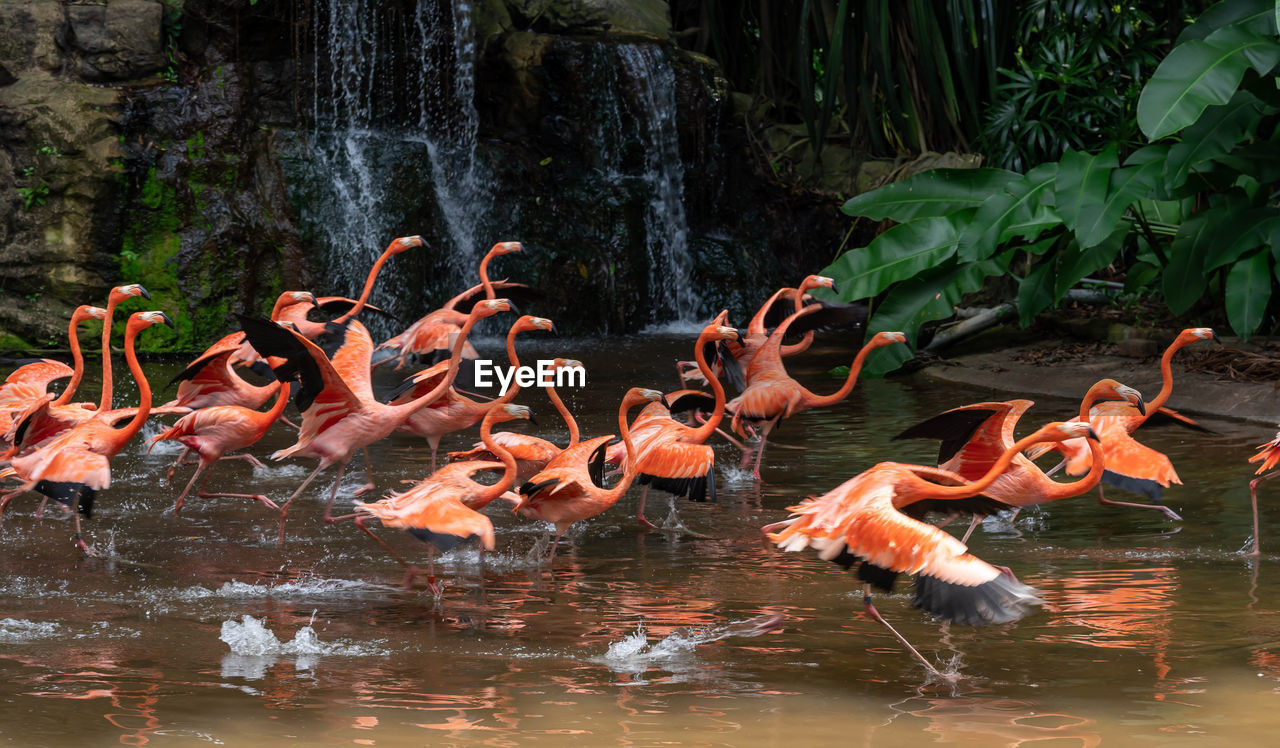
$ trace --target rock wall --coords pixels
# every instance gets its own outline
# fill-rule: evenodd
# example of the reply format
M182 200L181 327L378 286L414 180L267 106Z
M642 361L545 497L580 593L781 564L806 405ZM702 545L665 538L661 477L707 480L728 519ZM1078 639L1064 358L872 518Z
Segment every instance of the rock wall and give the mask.
M296 178L315 124L309 100L315 59L314 0L118 0L88 4L35 0L0 4L0 257L0 350L60 345L73 306L103 300L110 285L141 281L155 296L147 308L166 309L179 323L179 330L149 333L146 345L155 350L194 350L234 327L233 311L264 310L282 287L336 291L325 277L331 263L313 249L309 186ZM604 184L599 159L589 151L601 99L592 95L612 45L657 45L674 61L681 156L694 278L709 307L732 306L740 318L770 285L794 280L830 260L847 224L832 201L780 185L756 157L713 61L674 49L665 1L653 0L479 0L471 16L483 53L477 67L476 106L480 114L480 153L492 178L493 208L486 224L494 239L517 238L540 250L504 264L505 273L548 290L542 310L569 331L634 330L647 322L651 259L637 238L645 209L623 178ZM454 290L458 280L438 258L398 260L409 267L390 294L398 311L409 320ZM397 190L404 194L403 231L430 235L441 223L420 164L411 164ZM617 154L620 173L643 156L643 146L625 139ZM385 0L389 13L407 12L415 0Z

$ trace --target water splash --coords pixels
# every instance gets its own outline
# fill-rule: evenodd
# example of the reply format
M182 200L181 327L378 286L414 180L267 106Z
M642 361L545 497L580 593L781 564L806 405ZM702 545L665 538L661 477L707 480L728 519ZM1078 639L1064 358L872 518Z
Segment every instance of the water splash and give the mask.
M636 632L619 641L611 643L602 660L611 668L622 672L639 673L654 665L668 667L686 658L699 646L733 637L754 637L778 630L784 622L783 616L775 614L766 614L749 619L701 630L679 629L657 642L650 644L642 622Z
M361 657L390 655L390 651L373 643L323 642L311 625L302 626L290 641L283 642L260 620L248 615L243 615L240 622L229 620L223 622L219 638L229 646L230 652L222 661L223 677L235 676L250 679L264 678L266 669L272 666L282 656L295 658L295 667L299 670L312 670L321 656Z
M12 644L29 642L33 640L54 637L59 635L59 624L52 622L39 622L22 619L5 618L0 620L0 643Z

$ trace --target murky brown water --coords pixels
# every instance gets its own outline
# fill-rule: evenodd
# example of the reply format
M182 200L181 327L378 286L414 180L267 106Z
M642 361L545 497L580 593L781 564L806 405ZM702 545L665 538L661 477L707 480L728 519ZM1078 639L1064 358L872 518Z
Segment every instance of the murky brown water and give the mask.
M927 461L935 445L886 441L899 428L947 407L990 398L988 393L918 380L863 382L847 403L785 423L777 439L808 450L770 449L762 488L736 468L721 469L719 504L682 504L679 517L697 536L640 531L633 518L635 491L612 511L576 529L550 575L526 559L545 529L491 506L500 548L480 568L475 551L451 552L440 567L448 585L443 599L399 589L400 566L350 525L322 526L320 482L292 514L288 546L276 547L274 517L259 505L228 499L190 499L180 520L167 513L177 492L157 482L174 451L146 456L136 442L113 464L114 486L101 494L88 533L114 560L83 559L71 546L66 521L33 519L34 500L15 501L0 530L0 739L16 745L225 743L486 744L841 744L1096 745L1144 738L1161 746L1230 739L1256 745L1272 740L1280 687L1280 574L1274 551L1253 562L1239 553L1250 533L1246 458L1270 434L1256 427L1220 422L1221 435L1206 436L1175 429L1144 429L1144 441L1171 454L1186 484L1166 494L1187 522L1171 523L1154 512L1100 508L1091 498L1062 502L1008 524L992 520L971 541L971 550L1042 590L1051 606L1015 624L993 628L942 627L909 606L909 585L877 605L926 655L966 676L955 686L933 683L861 609L854 578L810 554L780 554L762 543L759 528L806 494L825 491L881 459ZM616 402L627 385L675 387L672 360L686 356L687 342L637 337L607 343L557 340L521 345L530 357L568 355L585 361L589 388L567 396L588 435L612 430ZM240 462L223 463L210 486L215 490L258 490L283 500L314 465L294 460L257 471ZM415 438L396 437L372 448L379 489L424 476L430 456ZM785 615L785 630L754 637L724 636L724 626L766 613ZM565 431L540 392L520 396L542 418L535 432L563 441ZM425 547L405 534L385 532L394 546L425 561ZM1069 416L1071 403L1042 401L1029 419ZM293 443L282 428L260 445L259 455ZM1264 487L1264 527L1277 527L1271 497ZM365 478L358 468L344 482L345 502ZM736 464L737 450L721 443L718 454L724 466ZM445 440L452 449L474 441L474 432ZM164 382L177 368L154 365L155 378Z

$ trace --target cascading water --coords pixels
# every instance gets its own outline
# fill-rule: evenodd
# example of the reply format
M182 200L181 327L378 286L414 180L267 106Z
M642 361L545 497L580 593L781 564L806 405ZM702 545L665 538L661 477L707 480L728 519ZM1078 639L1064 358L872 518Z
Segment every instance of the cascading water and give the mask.
M621 66L639 99L639 124L647 141L644 153L644 178L651 192L645 215L646 245L650 262L650 286L656 294L651 312L652 322L692 322L698 318L700 300L692 282L693 264L688 245L688 229L684 206L684 169L680 158L676 113L676 82L674 69L664 50L656 45L623 44L616 47Z
M317 51L312 84L313 126L299 182L305 185L305 200L298 200L303 224L328 256L328 283L349 294L357 294L375 257L397 233L424 233L432 246L459 274L472 272L481 251L480 226L490 201L475 157L478 123L474 100L476 46L471 26L471 6L464 0L417 0L416 4L383 0L322 0L313 25L313 48ZM380 285L383 289L404 287L405 262L385 265ZM428 182L436 205L423 205L421 197Z

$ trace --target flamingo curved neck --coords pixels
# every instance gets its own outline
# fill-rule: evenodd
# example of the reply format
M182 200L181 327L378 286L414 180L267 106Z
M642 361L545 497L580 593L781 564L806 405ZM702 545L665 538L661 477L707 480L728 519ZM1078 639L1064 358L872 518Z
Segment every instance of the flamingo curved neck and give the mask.
M1162 386L1156 397L1146 403L1147 414L1142 418L1143 422L1163 406L1171 395L1173 386L1171 364L1171 360L1175 353L1192 341L1184 342L1176 340L1166 349L1161 358L1160 367L1162 378Z
M825 396L818 396L800 384L800 388L807 401L806 405L812 408L829 406L839 402L846 398L851 392L856 383L861 369L869 353L880 346L874 339L867 343L859 350L849 368L849 372L844 383L836 392Z
M71 380L58 398L51 403L52 408L69 403L83 377L84 369L84 358L78 340L77 326L80 320L73 315L69 328L69 338L73 359L73 374Z
M565 422L568 428L570 440L568 446L574 446L578 444L580 440L580 434L578 426L573 416L559 395L554 386L545 387L548 397Z
M519 372L520 366L514 344L516 335L523 329L517 325L513 325L509 331L506 340L506 344L507 354L513 371ZM508 403L512 401L520 391L519 377L513 376L506 393L493 402L504 403Z
M264 413L268 424L274 423L283 413L290 397L290 388L287 382L276 382L278 388L276 401L270 409Z
M492 438L492 426L497 422L497 418L502 409L501 405L492 407L482 422L480 432L481 440L485 447L504 464L504 472L502 478L496 483L491 486L487 486L480 494L480 500L486 504L511 488L514 484L517 473L517 463L511 452Z
M603 497L606 501L615 502L625 494L638 474L638 456L630 434L630 430L627 420L627 413L634 403L624 399L618 414L618 423L626 453L627 467L620 481L613 488L603 492Z
M781 346L780 350L780 354L785 357L804 352L811 346L815 336L815 332L811 330L806 332L800 341L794 344ZM799 312L803 307L803 300L805 293L808 289L818 287L803 282L800 287L795 290L794 308L793 312Z
M1033 433L1012 445L995 461L984 476L973 482L956 486L939 486L935 484L929 484L930 498L945 499L966 498L980 493L990 486L1008 467L1019 453L1044 439L1039 433ZM1077 483L1061 485L1076 487Z
M458 374L458 367L468 334L481 317L473 311L458 334L452 347L446 376L437 386L427 393L406 403L388 406L392 411L401 414L405 419L435 401L449 389Z
M101 354L102 358L102 388L100 400L97 412L102 413L111 409L112 403L113 388L112 369L110 353L110 338L115 308L119 302L113 295L109 299L102 332Z
M787 288L780 288L771 295L755 314L750 321L747 328L749 333L754 334L764 334L766 330L764 323L765 318L774 305L781 297L784 294L793 289Z
M361 312L366 304L378 275L382 267L392 254L390 246L375 261L366 279L361 295L354 306L344 314L333 321L337 324L342 324L352 319Z
M712 387L714 398L714 409L712 415L702 424L692 432L691 437L699 443L703 443L709 439L722 420L725 406L725 392L721 383L714 373L706 360L704 351L706 342L710 339L712 332L705 329L695 344L695 358L700 371Z
M479 268L479 274L486 301L496 299L496 294L488 275L488 265L494 255L492 248L482 259Z
M121 428L115 430L114 436L117 450L121 448L140 431L149 416L152 402L152 395L148 381L137 358L135 350L135 340L141 329L130 324L126 329L126 334L124 343L126 360L130 371L138 386L140 400L138 409L134 417Z

